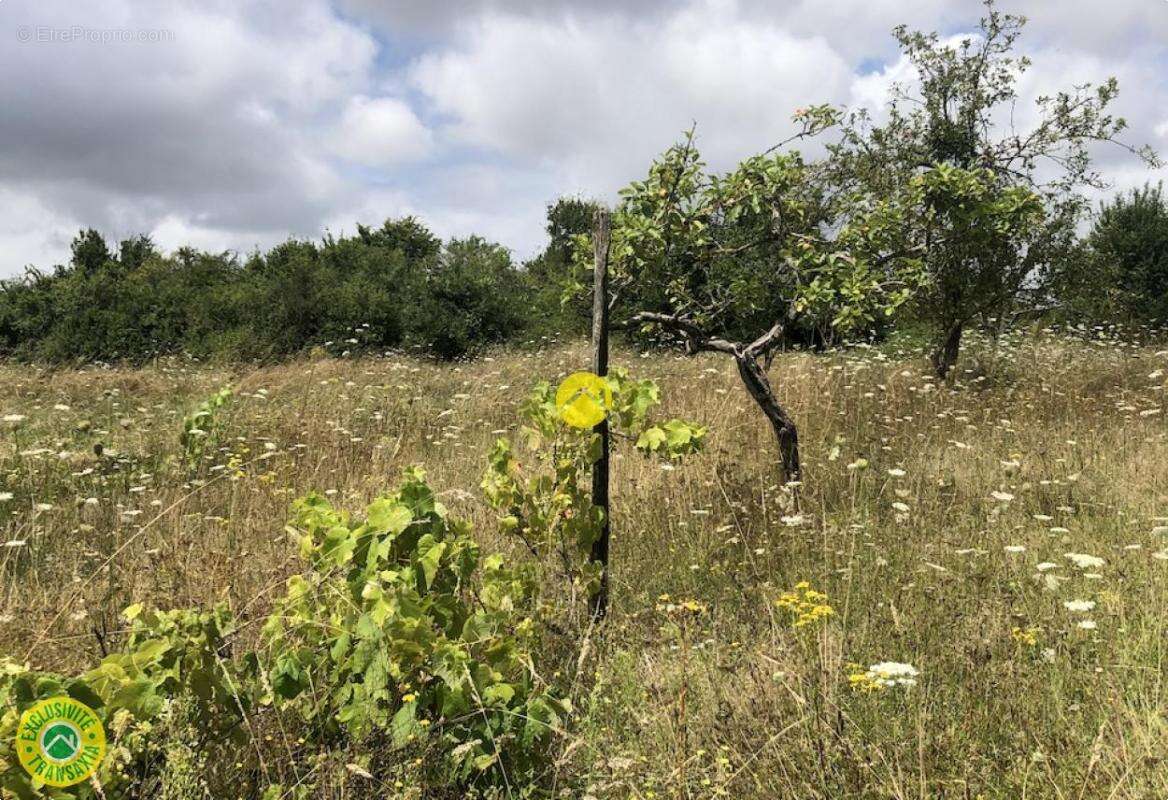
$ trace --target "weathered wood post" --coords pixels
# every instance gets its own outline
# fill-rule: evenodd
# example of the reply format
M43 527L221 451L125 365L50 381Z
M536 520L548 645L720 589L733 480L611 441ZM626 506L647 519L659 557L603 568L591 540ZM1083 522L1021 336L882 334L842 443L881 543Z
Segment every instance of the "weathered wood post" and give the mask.
M593 372L602 378L608 374L608 263L610 239L610 217L607 209L599 209L594 213L593 226L594 264L594 289L592 327ZM609 507L609 466L610 434L607 418L594 428L601 438L601 455L593 466L592 483L592 503L603 512L603 520L599 538L592 544L591 559L601 564L600 586L597 593L592 599L592 614L595 619L604 618L608 609L610 520Z

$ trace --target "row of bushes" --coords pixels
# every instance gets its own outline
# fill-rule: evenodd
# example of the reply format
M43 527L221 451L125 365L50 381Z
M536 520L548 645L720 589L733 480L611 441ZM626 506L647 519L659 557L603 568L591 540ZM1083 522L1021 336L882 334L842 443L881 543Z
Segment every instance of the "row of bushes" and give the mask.
M520 270L504 247L477 237L442 242L415 219L390 220L378 229L359 226L355 236L327 237L320 242L292 240L244 259L230 253L206 253L185 247L170 255L161 254L147 237L128 238L114 253L96 230L83 231L74 241L71 262L47 273L30 270L24 277L0 283L0 353L19 358L49 361L140 360L179 351L198 357L271 359L329 343L339 349L410 348L450 360L495 342L542 334L564 325L558 297L549 292L548 265L557 263L545 255L538 260L542 272Z

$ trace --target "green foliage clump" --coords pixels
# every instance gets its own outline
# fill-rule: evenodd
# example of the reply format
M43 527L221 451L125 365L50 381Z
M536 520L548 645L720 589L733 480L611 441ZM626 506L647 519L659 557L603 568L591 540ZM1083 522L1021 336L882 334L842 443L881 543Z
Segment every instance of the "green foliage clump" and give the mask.
M533 313L530 322L530 332L549 336L582 335L588 331L591 321L591 299L583 290L574 263L574 238L590 233L593 227L595 213L601 206L598 202L577 197L564 197L548 205L546 230L549 241L544 251L525 263L522 275Z
M28 775L18 763L13 747L20 716L27 708L44 699L67 695L93 708L107 732L108 753L95 774L98 783L114 796L128 796L135 789L152 784L154 774L165 762L166 741L155 731L181 715L202 729L202 747L210 763L248 742L240 721L251 705L246 681L249 673L254 676L254 660L228 662L228 638L235 632L230 613L222 606L208 611L184 609L158 613L135 604L124 613L131 626L123 649L106 657L96 668L74 677L32 670L7 658L0 665L0 790L21 800L49 796L57 798L101 798L90 782L63 789L48 789Z
M451 241L440 256L427 265L420 283L417 302L412 305L406 316L413 340L427 352L444 359L454 359L474 352L488 345L512 339L525 327L529 311L522 301L524 293L520 276L513 267L507 249L476 237Z
M196 409L184 418L182 431L180 435L180 442L188 467L195 468L214 439L218 422L218 413L230 400L232 393L231 387L223 387L213 395L200 403Z
M783 335L777 343L793 341L800 329L817 331L821 337L862 334L907 299L918 263L900 248L901 224L913 197L874 198L851 194L833 198L823 165L807 162L796 152L773 152L744 159L731 173L719 174L707 172L691 133L651 164L647 177L621 190L622 202L613 215L611 270L623 312L635 317L639 311L659 315L653 322L697 349L711 349L709 339L752 341L778 323ZM836 112L821 106L798 114L805 135L811 135L835 124ZM580 268L587 269L591 244L583 236L578 242L577 257Z
M287 594L277 602L264 630L272 666L268 673L274 702L294 708L316 737L329 741L387 738L393 749L424 746L431 770L443 763L447 780L459 784L483 781L532 780L552 731L568 708L533 672L530 652L538 632L529 614L529 578L523 570L508 569L498 554L482 559L468 524L451 518L424 481L421 470L408 470L399 492L371 503L363 520L356 521L315 495L296 502L293 522L310 569L289 581ZM481 583L471 582L481 566Z
M11 747L21 713L40 699L68 694L95 709L107 732L111 748L96 777L107 796L149 796L167 791L167 777L193 781L191 759L198 754L197 782L213 796L250 796L278 786L280 774L265 762L266 728L295 724L298 750L346 747L395 753L386 769L412 755L420 766L415 777L451 787L529 785L539 780L554 734L570 710L568 702L536 675L532 656L540 632L532 616L530 570L509 568L499 554L482 558L467 523L451 518L417 469L409 469L398 492L374 501L359 522L314 494L297 501L288 530L297 536L305 569L293 577L262 623L256 649L238 653L241 626L226 608L157 611L135 604L124 611L130 626L123 647L86 673L73 677L35 671L7 659L0 666L0 790L19 799L101 797L90 782L50 792L22 770ZM163 735L184 730L186 739Z
M1153 166L1160 164L1154 152L1122 143L1119 138L1128 123L1110 112L1119 90L1115 77L1035 98L1033 123L1024 129L1000 124L1019 101L1019 85L1032 62L1015 51L1026 19L997 11L994 0L984 0L986 11L976 34L956 41L899 26L894 31L899 47L919 78L917 84L892 87L879 125L864 109L843 117L842 140L829 146L831 183L881 196L914 191L923 169L928 185L923 208L905 218L905 241L920 254L928 280L917 298L917 315L934 329L934 371L943 378L956 363L964 328L980 318L1000 320L1037 289L1072 255L1076 227L1086 206L1082 189L1103 187L1102 177L1092 168L1092 145L1104 142L1116 144Z
M1168 199L1161 185L1147 186L1121 194L1103 204L1088 236L1082 258L1073 264L1079 268L1063 271L1066 282L1059 285L1058 298L1073 316L1085 317L1091 321L1117 321L1139 325L1168 325Z
M388 221L377 230L358 225L357 236L327 236L319 243L291 240L242 260L232 253L203 253L185 247L170 255L161 254L147 237L127 238L114 253L97 231L83 231L74 242L72 261L48 273L30 269L24 277L0 282L0 354L56 362L148 359L162 354L183 353L198 357L274 359L324 344L338 352L410 347L441 358L458 358L491 343L517 337L533 317L525 297L529 290L505 249L476 237L443 243L414 218Z

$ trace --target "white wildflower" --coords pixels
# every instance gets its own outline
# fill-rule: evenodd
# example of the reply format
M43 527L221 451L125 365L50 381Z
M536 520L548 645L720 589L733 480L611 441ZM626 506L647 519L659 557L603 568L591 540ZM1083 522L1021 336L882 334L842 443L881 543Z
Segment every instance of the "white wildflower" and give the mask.
M912 686L916 685L919 672L914 666L908 663L894 662L880 662L869 667L866 677L873 682L885 687L906 686Z
M1104 559L1089 554L1075 553L1064 553L1065 557L1074 563L1077 568L1084 569L1089 569L1102 567L1106 563Z

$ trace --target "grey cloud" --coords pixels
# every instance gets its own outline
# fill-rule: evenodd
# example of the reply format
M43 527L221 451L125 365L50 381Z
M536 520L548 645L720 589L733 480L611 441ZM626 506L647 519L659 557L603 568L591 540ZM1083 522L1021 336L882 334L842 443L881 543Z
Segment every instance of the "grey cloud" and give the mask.
M654 18L672 9L683 7L686 3L676 0L541 0L434 0L430 3L413 0L339 0L339 7L347 14L368 23L387 36L420 36L432 39L442 39L460 27L484 17L502 14L553 21L569 18L586 18L601 14L640 19Z
M367 86L377 44L368 34L335 18L324 4L302 4L296 9L259 2L240 14L226 5L168 2L154 5L112 2L84 6L51 1L33 6L7 2L0 7L0 36L7 38L0 50L0 183L32 196L57 215L113 231L148 230L165 217L177 214L203 226L228 230L317 231L322 217L334 203L343 185L316 147L317 121ZM51 41L52 31L72 32L75 27L96 32L110 30L161 31L158 42Z
M293 234L310 235L400 213L416 213L446 236L480 232L528 254L542 243L542 205L563 192L609 197L696 120L703 151L717 168L765 147L788 131L792 108L808 102L872 102L881 72L858 81L857 70L896 62L893 24L952 32L973 29L981 8L968 0L639 0L450 0L439 2L352 0L104 0L83 4L57 0L2 0L0 18L0 195L10 215L0 223L0 274L10 274L31 260L44 264L64 256L71 229L92 224L116 235L152 230L165 242L245 249ZM1001 6L1031 16L1023 47L1035 55L1034 88L1055 89L1082 75L1097 79L1113 73L1122 81L1118 110L1132 122L1129 140L1168 149L1168 4L1161 1L1020 0ZM168 30L173 39L147 43L20 43L19 26ZM1101 148L1100 165L1121 185L1157 177L1114 148Z

